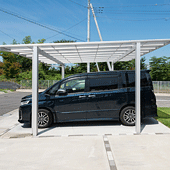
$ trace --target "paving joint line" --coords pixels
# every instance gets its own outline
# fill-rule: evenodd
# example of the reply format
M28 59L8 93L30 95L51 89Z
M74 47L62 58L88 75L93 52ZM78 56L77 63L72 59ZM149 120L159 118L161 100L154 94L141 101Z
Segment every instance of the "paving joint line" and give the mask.
M18 123L15 124L9 128L5 130L5 131L0 134L0 138L1 137L7 133L18 125L20 124Z
M80 137L84 136L82 137L89 136L116 136L114 135L119 136L126 136L133 135L135 136L140 135L144 136L142 135L170 135L170 133L142 133L144 134L140 133L142 134L130 133L131 134L127 133L121 133L117 134L100 134L102 135L96 134L80 134L64 135L47 135L35 136L38 138L53 137ZM20 123L18 123L16 124L10 128L6 129L5 131L0 134L0 138L1 137L8 132L18 125ZM18 135L20 136L13 136L9 137L9 139L12 138L26 138L29 136L22 136ZM35 137L31 135L33 134L30 134L29 138L30 137ZM107 149L108 151L108 145L106 145ZM104 143L108 144L107 142Z
M103 137L105 148L107 155L108 160L110 168L110 170L117 170L116 164L114 159L113 156L112 151L110 146L109 141L107 137L107 135L104 135Z

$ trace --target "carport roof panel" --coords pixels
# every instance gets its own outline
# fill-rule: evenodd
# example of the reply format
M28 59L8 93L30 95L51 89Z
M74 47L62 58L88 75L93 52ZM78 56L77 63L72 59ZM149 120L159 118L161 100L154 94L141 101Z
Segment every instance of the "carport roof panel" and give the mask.
M170 39L157 39L153 40L142 40L120 41L111 41L89 42L83 42L65 43L55 43L33 44L29 44L7 45L0 45L0 50L2 51L6 51L21 55L28 58L32 58L33 54L33 46L37 46L39 50L39 59L40 61L48 64L63 63L75 63L98 62L105 62L109 61L113 62L120 61L127 61L131 60L135 58L135 51L136 43L139 42L141 43L141 56L153 51L166 45L170 44Z

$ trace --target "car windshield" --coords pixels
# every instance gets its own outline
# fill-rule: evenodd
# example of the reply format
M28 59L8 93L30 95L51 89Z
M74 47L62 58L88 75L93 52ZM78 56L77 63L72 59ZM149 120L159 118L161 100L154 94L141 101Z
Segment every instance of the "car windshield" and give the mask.
M60 82L61 81L57 82L54 86L53 85L49 91L48 89L48 94L55 94L57 92Z

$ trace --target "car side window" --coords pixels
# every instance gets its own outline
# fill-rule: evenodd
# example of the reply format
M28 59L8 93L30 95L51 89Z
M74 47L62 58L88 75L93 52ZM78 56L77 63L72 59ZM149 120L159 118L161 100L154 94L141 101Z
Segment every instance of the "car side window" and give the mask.
M84 92L85 88L85 79L75 79L71 80L64 82L60 85L60 89L64 89L69 93Z
M90 78L90 91L107 90L118 89L118 76L112 76L108 77L106 76L104 77L98 77Z

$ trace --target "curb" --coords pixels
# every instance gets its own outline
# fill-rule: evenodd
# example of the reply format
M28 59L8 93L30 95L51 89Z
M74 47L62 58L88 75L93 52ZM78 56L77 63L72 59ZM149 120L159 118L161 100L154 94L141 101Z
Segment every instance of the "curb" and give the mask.
M32 92L32 89L16 89L16 92ZM39 92L42 92L46 90L47 89L38 89Z

